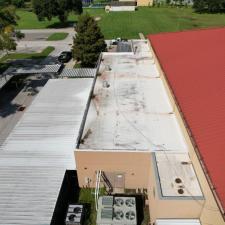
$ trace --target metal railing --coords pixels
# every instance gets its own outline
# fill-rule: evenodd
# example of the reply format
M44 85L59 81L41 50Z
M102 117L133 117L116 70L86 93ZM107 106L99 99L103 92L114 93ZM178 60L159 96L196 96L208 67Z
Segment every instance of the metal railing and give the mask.
M105 172L102 172L101 176L102 174L102 178L104 182L104 183L108 188L109 189L109 193L110 195L113 191L113 187L106 175Z

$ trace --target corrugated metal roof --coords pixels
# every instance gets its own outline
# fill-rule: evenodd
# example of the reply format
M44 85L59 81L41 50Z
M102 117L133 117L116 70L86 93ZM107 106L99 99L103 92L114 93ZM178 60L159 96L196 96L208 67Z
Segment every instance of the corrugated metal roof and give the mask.
M60 77L77 78L94 78L96 74L97 70L96 68L76 68L74 69L64 68L60 75Z
M149 38L163 68L187 122L191 130L203 160L207 168L210 177L225 211L225 178L224 174L225 168L225 153L224 149L225 143L225 63L225 28L220 29L210 29L206 30L182 32L166 34L150 35Z
M59 79L57 80L49 80L48 82L25 113L9 136L0 148L0 225L7 225L17 224L24 225L49 225L64 175L66 169L75 169L74 154L75 146L81 123L94 79L85 79L67 80Z
M60 64L56 64L52 65L34 65L19 67L14 67L12 66L7 69L4 73L4 75L13 75L28 74L32 74L49 73L57 73L60 69L63 66Z

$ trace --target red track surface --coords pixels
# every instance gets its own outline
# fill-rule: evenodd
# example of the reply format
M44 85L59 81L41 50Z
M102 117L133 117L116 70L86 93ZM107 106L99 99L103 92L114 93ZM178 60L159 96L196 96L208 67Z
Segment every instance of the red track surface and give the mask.
M148 35L157 56L180 106L186 121L191 130L212 182L223 207L225 210L225 28L213 29L160 34L154 35Z

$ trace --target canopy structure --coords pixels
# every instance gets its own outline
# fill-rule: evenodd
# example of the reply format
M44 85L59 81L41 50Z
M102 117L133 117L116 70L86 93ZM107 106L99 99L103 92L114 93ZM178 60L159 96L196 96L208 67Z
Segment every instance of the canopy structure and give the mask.
M12 66L7 69L3 74L4 75L13 75L30 74L35 74L52 73L58 73L62 66L62 64L55 64L53 65L34 65L19 67L12 67Z
M43 74L55 74L59 73L62 67L62 65L60 64L56 64L52 65L33 65L20 67L18 66L11 66L2 74L0 74L0 89L4 87L14 76L18 75L22 75Z
M60 76L62 78L67 78L65 77L70 78L94 78L96 75L97 69L95 68L73 68L75 69L64 68L61 73Z
M50 79L32 103L16 126L6 140L0 147L0 225L10 225L14 224L29 225L50 225L52 216L64 176L66 170L74 170L76 167L74 157L74 153L82 122L90 95L93 84L93 79L78 79L74 80L54 79Z

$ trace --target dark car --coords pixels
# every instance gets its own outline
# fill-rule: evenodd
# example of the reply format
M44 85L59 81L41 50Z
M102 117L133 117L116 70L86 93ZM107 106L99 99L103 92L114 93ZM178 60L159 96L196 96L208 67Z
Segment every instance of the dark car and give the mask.
M72 57L72 52L68 51L64 51L63 53L62 51L58 58L58 61L62 63L66 63L70 61Z

